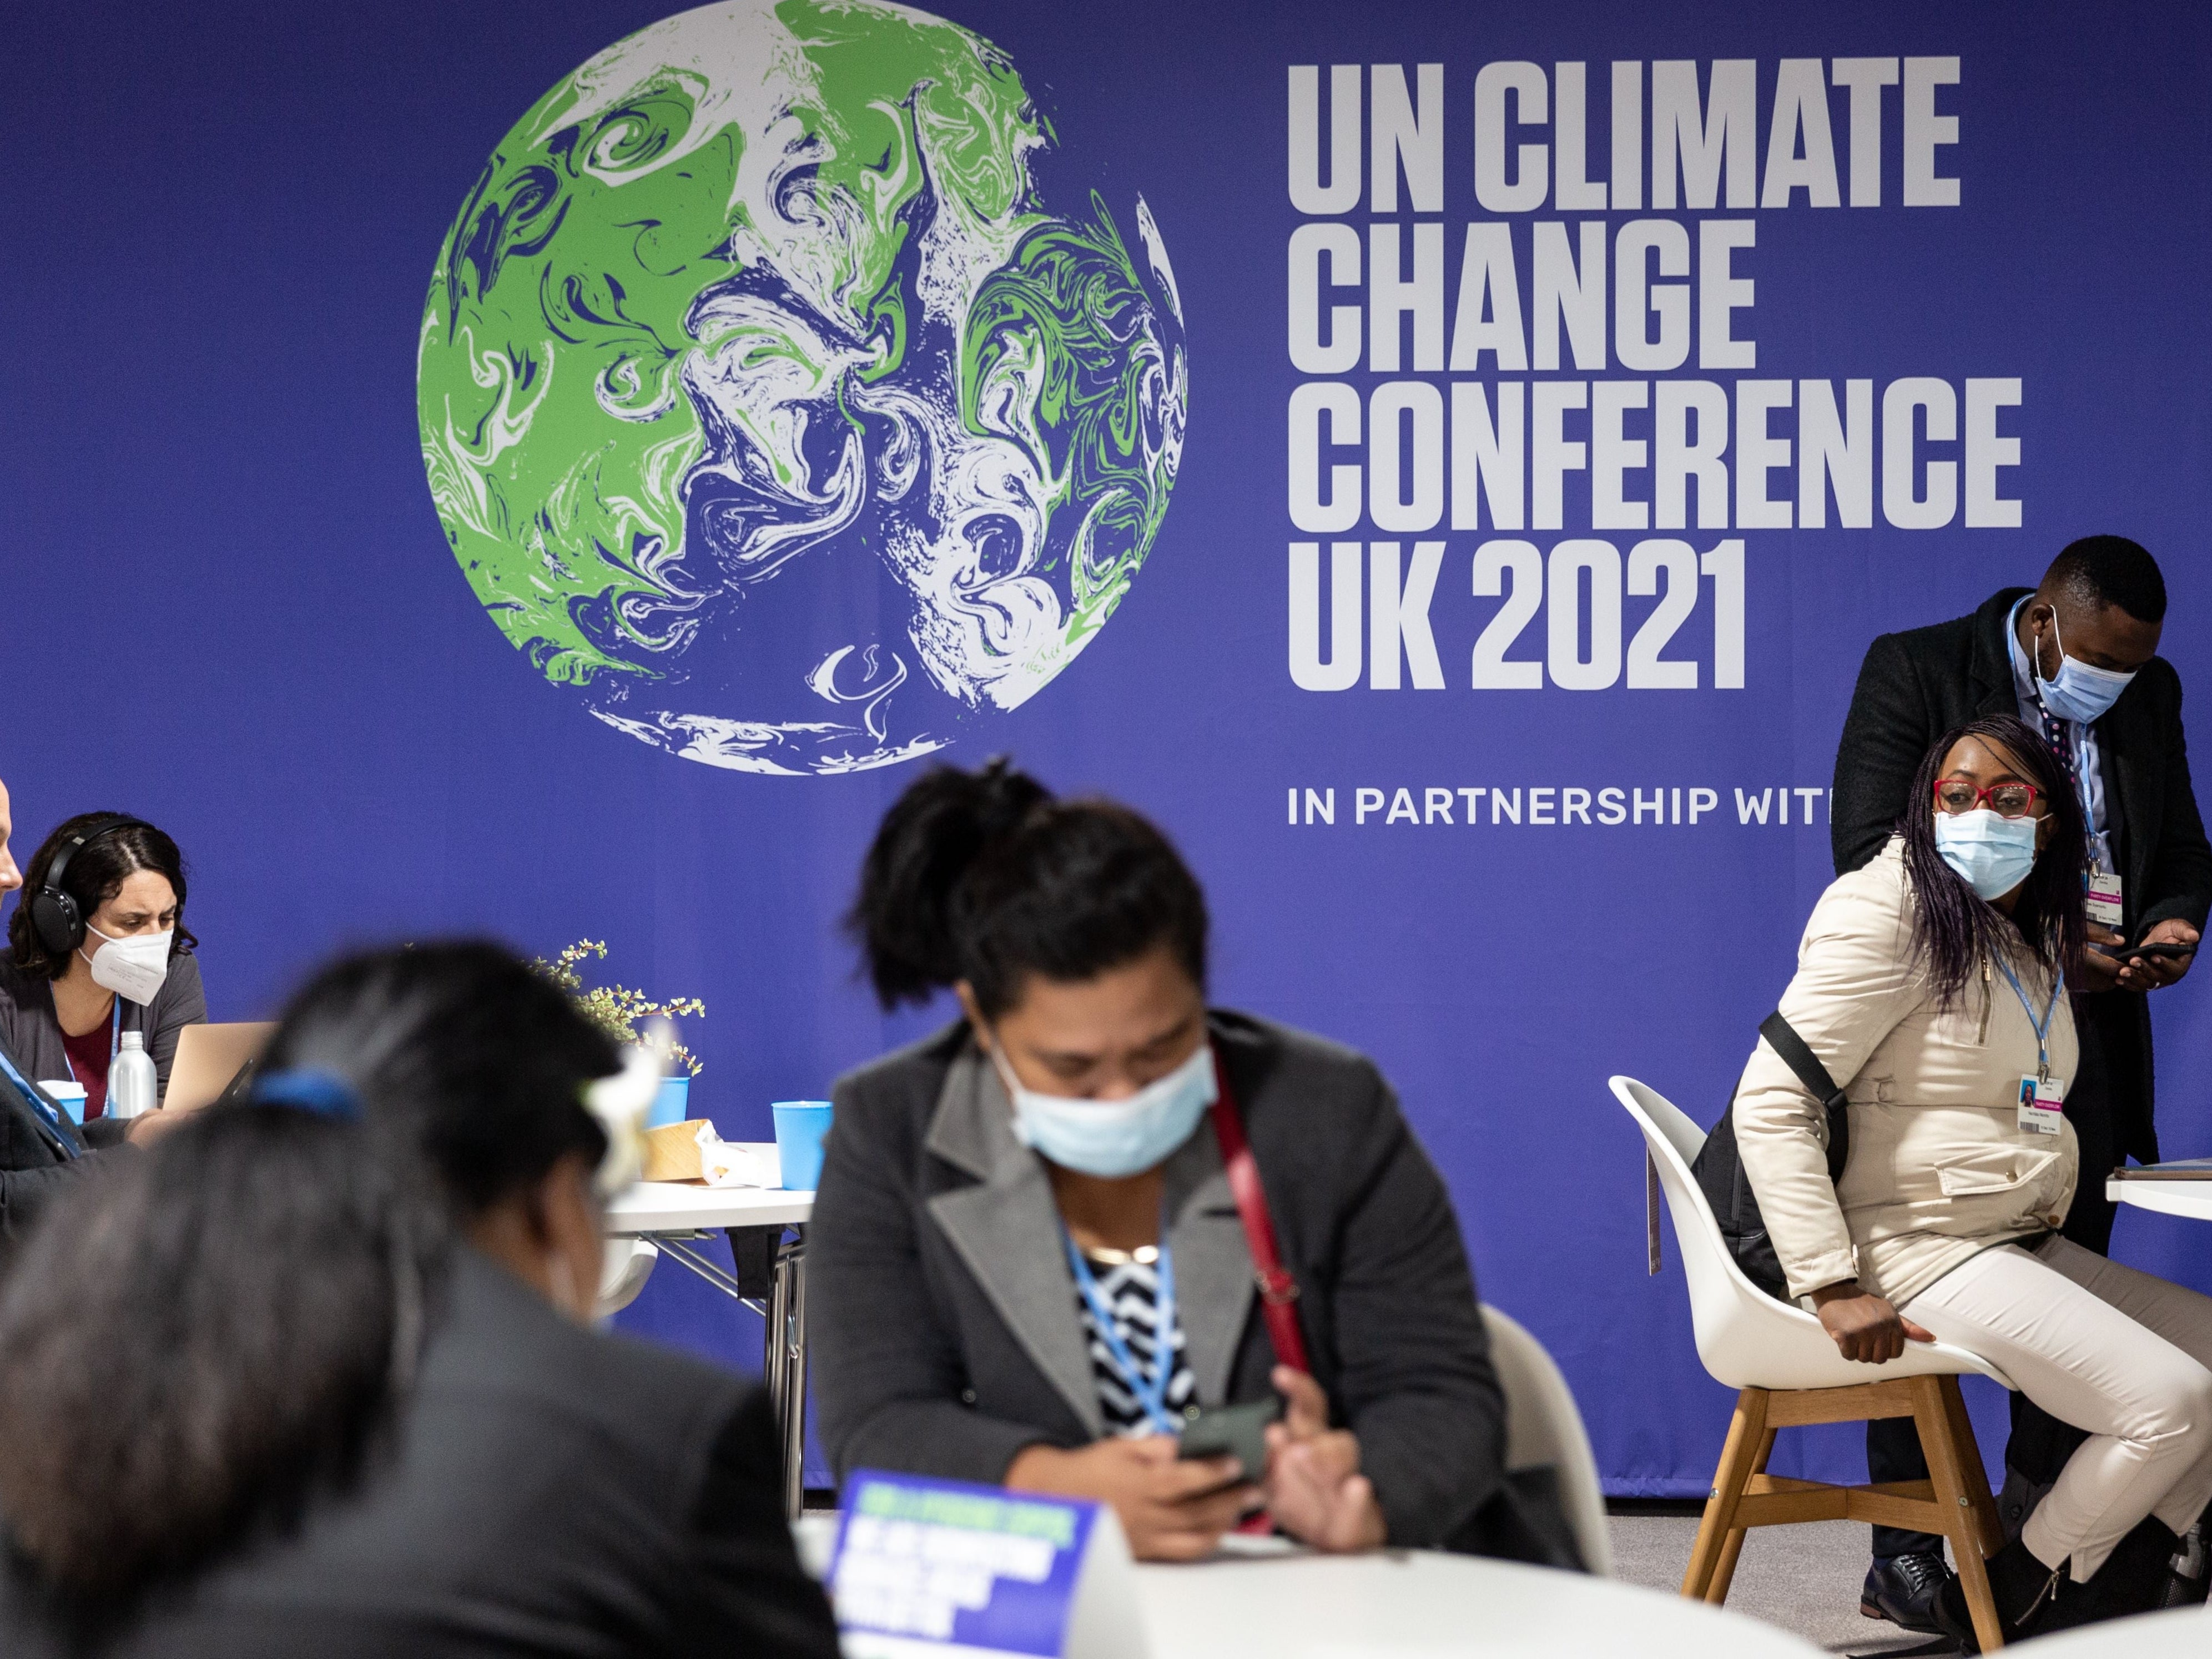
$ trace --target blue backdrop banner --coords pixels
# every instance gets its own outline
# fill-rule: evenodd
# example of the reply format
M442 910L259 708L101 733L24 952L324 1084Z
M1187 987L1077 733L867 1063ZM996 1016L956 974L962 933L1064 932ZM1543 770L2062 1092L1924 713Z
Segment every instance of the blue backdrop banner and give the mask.
M2192 688L2207 684L2207 265L2212 22L2190 8L1868 4L1844 16L1673 1L1233 8L744 0L672 15L635 0L164 7L33 3L15 9L3 83L17 157L0 180L15 352L0 412L0 574L20 657L0 775L14 792L20 854L70 812L128 809L179 837L215 1017L266 1017L308 963L342 944L479 929L549 956L581 938L611 947L586 972L702 1003L691 1105L731 1139L769 1139L769 1110L947 1015L880 1016L836 925L878 815L926 766L1009 752L1059 790L1109 792L1158 817L1206 882L1218 929L1217 1000L1357 1044L1381 1062L1454 1193L1485 1295L1531 1326L1566 1369L1615 1493L1702 1495L1729 1402L1697 1364L1679 1270L1645 1278L1639 1143L1604 1082L1631 1072L1708 1121L1719 1114L1830 869L1827 791L1854 673L1875 634L1962 615L2086 532L2128 533L2160 556L2174 599L2164 651ZM2161 1130L2171 1155L2212 1152L2210 992L2193 980L2156 999ZM664 1269L624 1323L748 1365L759 1341L704 1285ZM2125 1213L2118 1255L2209 1289L2212 1259L2184 1224ZM1832 1429L1783 1449L1778 1472L1856 1476L1856 1435Z

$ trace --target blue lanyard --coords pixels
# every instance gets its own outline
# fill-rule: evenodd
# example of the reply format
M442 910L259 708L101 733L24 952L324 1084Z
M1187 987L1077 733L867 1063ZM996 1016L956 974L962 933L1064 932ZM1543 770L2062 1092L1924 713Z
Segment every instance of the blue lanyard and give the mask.
M39 1090L22 1075L3 1049L0 1049L0 1067L18 1089L40 1119L52 1133L58 1150L65 1159L73 1159L81 1154L82 1148L66 1120L45 1098Z
M1175 1300L1171 1256L1164 1240L1158 1247L1156 1299L1157 1325L1154 1364L1149 1379L1129 1347L1085 1258L1063 1228L1063 1240L1079 1294L1091 1315L1117 1376L1133 1395L1155 1431L1173 1435L1180 1427L1166 1406L1174 1364Z
M2095 837L2090 790L2083 772L2075 735L2064 727L2079 725L2087 732L2087 723L2064 720L2047 708L2038 688L2035 694L2036 707L2045 725L2045 733L2048 746L2059 747L2058 740L2063 740L2059 754L2083 812L2084 828L2092 838Z
M2085 835L2088 843L2093 869L2110 872L2109 832L2097 830L2090 789L2079 759L2076 743L2069 732L2063 758L2081 808ZM2091 872L2085 869L2083 880L2086 890Z
M2059 994L2063 988L2062 977L2055 975L2050 1000L2041 1021L2038 1023L2030 1001L2019 979L2007 963L2000 959L1997 965L2014 990L2037 1038L2039 1051L2039 1081L2047 1081L2049 1077L2047 1040Z
M2075 735L2064 728L2069 725L2079 726L2086 735L2094 722L2065 722L2048 708L2042 696L2039 664L2030 663L2029 685L2048 745L2055 749L2063 761L2082 811L2084 830L2099 868L2106 867L2106 833L2096 830L2089 786L2083 774ZM2024 599L2016 602L2008 618L2008 638L2016 641L2016 621L2021 606L2028 602Z

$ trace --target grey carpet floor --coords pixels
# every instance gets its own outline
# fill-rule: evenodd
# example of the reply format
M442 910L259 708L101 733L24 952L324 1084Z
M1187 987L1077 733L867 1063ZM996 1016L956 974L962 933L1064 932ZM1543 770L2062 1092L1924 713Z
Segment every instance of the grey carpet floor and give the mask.
M1820 1647L1836 1653L1887 1653L1920 1644L1930 1639L1860 1615L1857 1598L1869 1559L1869 1528L1862 1523L1838 1522L1759 1528L1747 1537L1730 1590L1728 1608L1789 1630ZM1624 1581L1678 1594L1698 1523L1694 1517L1615 1516L1610 1519L1615 1577Z

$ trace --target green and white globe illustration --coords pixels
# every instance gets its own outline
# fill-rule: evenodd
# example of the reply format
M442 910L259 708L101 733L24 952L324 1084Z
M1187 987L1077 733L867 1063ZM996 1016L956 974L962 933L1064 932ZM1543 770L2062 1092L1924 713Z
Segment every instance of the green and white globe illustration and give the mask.
M1012 61L977 34L923 12L870 0L738 0L675 15L599 52L549 92L498 144L441 248L421 325L417 403L429 487L453 550L481 604L530 664L614 727L691 760L753 772L825 775L894 763L944 747L964 724L1019 707L1067 665L1112 616L1157 538L1176 478L1188 404L1182 312L1169 257L1148 206L1080 183L1048 200L1047 179L1075 171Z

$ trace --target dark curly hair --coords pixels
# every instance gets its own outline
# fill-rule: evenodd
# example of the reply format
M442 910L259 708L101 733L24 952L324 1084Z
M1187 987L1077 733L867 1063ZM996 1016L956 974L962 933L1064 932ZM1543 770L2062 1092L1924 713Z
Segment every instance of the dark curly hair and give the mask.
M178 921L171 946L172 958L193 948L198 942L182 922L188 886L186 866L175 841L152 824L133 821L89 841L67 862L61 889L76 901L80 916L88 921L102 904L116 896L127 878L142 870L152 870L168 879L177 900ZM28 974L58 981L68 972L70 957L65 952L58 957L46 950L32 923L27 899L45 885L57 855L71 838L100 820L129 816L112 812L80 813L61 823L41 843L23 871L24 891L9 921L8 939L16 967Z

